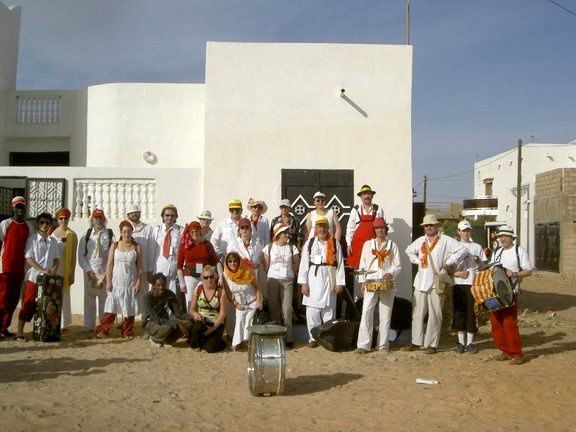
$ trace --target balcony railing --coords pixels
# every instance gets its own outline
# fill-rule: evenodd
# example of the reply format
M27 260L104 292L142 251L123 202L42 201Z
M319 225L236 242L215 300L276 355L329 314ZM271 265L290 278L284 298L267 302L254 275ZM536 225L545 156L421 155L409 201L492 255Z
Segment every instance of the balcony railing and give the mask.
M486 198L484 199L468 199L463 201L463 208L466 209L490 208L498 208L498 198Z
M52 125L59 124L61 120L62 100L61 95L33 96L16 95L16 124L29 125Z
M143 218L151 218L155 217L156 209L156 183L154 179L74 179L74 186L75 199L74 206L74 218L89 218L93 209L98 208L103 210L107 218L116 219L124 219L126 214L126 209L129 204L138 204L141 208L141 213Z

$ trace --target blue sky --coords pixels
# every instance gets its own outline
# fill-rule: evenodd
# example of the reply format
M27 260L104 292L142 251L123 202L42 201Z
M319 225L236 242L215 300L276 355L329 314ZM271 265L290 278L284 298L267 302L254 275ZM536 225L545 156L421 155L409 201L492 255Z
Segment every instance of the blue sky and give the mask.
M473 194L472 173L441 180L446 176L471 170L476 157L482 159L515 146L518 137L529 143L532 134L539 143L564 143L576 138L576 17L554 5L551 0L412 0L412 43L414 47L413 116L414 184L421 193L423 175L432 178L429 187L429 201L455 201ZM22 19L18 84L19 89L45 89L78 88L106 82L204 82L205 41L374 43L401 44L405 41L404 18L405 0L164 0L22 0L14 2L22 7ZM576 12L576 0L556 0L564 6Z

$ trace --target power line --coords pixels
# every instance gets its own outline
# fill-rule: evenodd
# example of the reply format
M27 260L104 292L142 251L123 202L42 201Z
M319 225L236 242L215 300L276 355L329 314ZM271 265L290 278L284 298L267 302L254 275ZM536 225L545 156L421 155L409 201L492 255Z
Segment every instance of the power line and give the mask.
M564 6L553 0L546 0L550 3L551 3L556 6L573 15L576 16L576 12L573 11Z

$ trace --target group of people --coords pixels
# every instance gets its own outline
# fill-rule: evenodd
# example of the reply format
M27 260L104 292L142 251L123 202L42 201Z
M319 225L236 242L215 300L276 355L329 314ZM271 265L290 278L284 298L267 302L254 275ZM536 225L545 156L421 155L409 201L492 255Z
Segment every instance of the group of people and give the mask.
M228 202L229 215L211 230L212 214L206 210L184 227L177 224L178 210L170 203L161 210L162 223L154 228L140 220L141 212L137 204L129 205L117 241L112 229L108 228L103 210L96 208L91 213L89 230L79 239L68 227L70 211L62 208L56 212L57 228L52 227L52 216L47 213L38 214L36 231L25 219L26 202L22 196L12 200L14 215L0 224L1 259L0 288L0 335L24 339L24 325L34 315L38 275L55 273L64 279L62 329L70 325L70 292L77 260L84 273L84 330L102 338L108 337L120 313L123 318L119 327L122 336L128 340L133 338L135 317L141 314L146 336L154 347L168 346L181 337L187 337L191 347L213 352L225 349L227 336L234 351L245 348L253 318L266 303L272 320L287 327L286 346L292 347L293 300L305 307L310 348L318 346L310 331L335 317L337 295L345 288L345 265L354 268L358 277L358 295L364 298L356 352L362 354L371 351L375 308L379 305L379 334L376 349L389 351L388 339L397 279L402 270L399 248L388 236L389 227L382 208L373 202L375 191L365 184L358 192L360 203L352 208L345 232L346 255L341 245L342 228L337 214L326 206L326 196L318 191L314 196L315 209L308 214L303 225L291 214L290 200L281 200L280 215L270 221L264 216L268 208L264 201L252 198L247 203L248 215L243 216L243 203L236 198ZM467 220L458 224L459 241L440 232L437 217L427 214L422 223L425 234L410 245L405 252L411 262L419 267L413 285L412 344L404 349L435 354L439 344L446 285L453 286L453 327L458 335L455 351L477 353L473 337L477 330L471 287L475 272L490 264L503 264L517 292L520 280L533 272L525 250L514 245L514 231L503 226L497 235L501 245L495 250L489 263L481 246L471 240L472 227ZM521 365L523 356L517 321L516 305L490 313L494 340L502 354L499 358ZM17 333L12 335L8 329L20 296L21 284L26 279Z

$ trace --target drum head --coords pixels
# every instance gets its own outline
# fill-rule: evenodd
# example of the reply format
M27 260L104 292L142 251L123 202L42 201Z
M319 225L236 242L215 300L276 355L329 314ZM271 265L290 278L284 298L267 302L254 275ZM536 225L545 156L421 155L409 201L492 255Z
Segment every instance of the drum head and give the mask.
M510 280L506 274L506 270L499 266L495 266L493 272L493 276L494 290L498 299L503 306L507 307L513 304L514 297L513 293L512 284Z
M276 325L253 325L247 328L251 332L259 335L272 336L284 336L287 332L287 328L282 326Z

